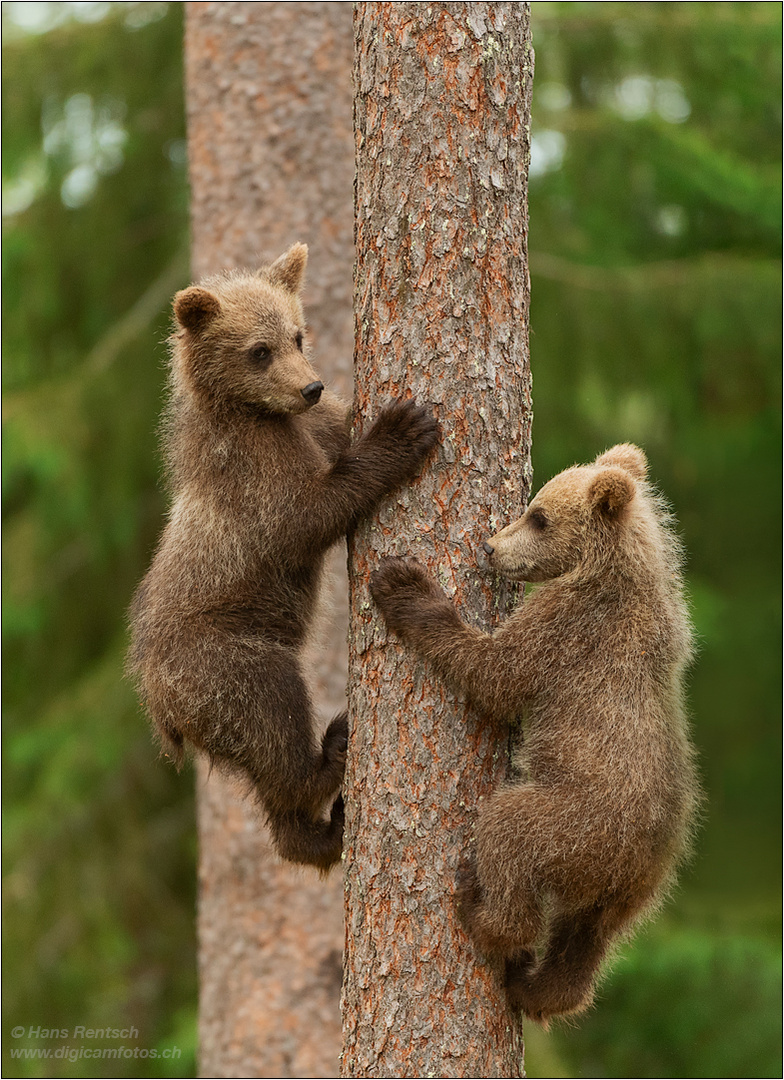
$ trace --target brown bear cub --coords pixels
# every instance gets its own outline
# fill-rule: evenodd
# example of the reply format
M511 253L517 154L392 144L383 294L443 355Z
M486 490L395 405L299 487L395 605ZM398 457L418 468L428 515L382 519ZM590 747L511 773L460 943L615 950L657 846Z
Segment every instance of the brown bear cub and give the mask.
M372 576L372 593L389 627L491 720L523 720L524 742L518 763L519 778L496 791L478 813L476 855L461 865L456 894L465 925L480 951L505 961L507 993L512 1007L543 1023L553 1016L581 1011L590 1004L597 970L610 945L658 903L686 852L699 794L683 701L683 676L692 652L692 636L680 575L681 552L667 509L648 484L646 456L633 445L619 445L599 456L593 464L568 469L543 486L523 517L483 544L493 569L515 580L542 584L492 636L464 624L443 592L415 560L390 559Z
M254 785L281 856L326 870L341 857L343 808L339 793L344 771L347 736L346 713L331 722L319 747L300 655L314 614L325 553L390 493L416 476L440 436L437 422L426 410L407 400L388 405L360 438L350 444L346 406L324 388L306 356L304 320L300 297L308 249L300 243L259 273L229 272L177 293L173 302L177 328L171 339L171 397L163 434L172 499L169 518L151 568L138 589L131 610L132 639L129 666L165 751L179 766L186 741L216 761L245 772ZM330 819L322 819L322 811L333 799Z

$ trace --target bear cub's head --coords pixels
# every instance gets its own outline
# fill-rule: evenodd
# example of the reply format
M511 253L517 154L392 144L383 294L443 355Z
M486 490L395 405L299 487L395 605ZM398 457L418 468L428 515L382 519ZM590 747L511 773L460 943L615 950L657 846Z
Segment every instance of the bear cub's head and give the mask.
M305 322L300 298L307 258L307 246L297 243L271 265L254 272L229 271L181 291L174 297L174 313L178 328L174 336L173 361L175 383L182 389L191 392L202 406L237 406L274 414L300 414L318 402L323 386L305 354Z
M569 468L552 479L539 491L522 517L499 532L483 545L493 569L512 579L534 583L556 578L573 571L613 540L613 531L622 526L638 493L638 484L646 481L648 460L639 448L631 444L620 444L603 453L590 465Z

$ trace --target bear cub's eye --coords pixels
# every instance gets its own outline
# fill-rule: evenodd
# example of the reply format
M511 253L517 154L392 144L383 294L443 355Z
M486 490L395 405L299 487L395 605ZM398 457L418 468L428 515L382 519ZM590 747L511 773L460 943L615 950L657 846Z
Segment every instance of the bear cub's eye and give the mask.
M543 531L546 527L548 523L547 517L541 509L537 508L529 514L529 523L538 531Z
M295 339L296 345L299 351L303 351L303 344L304 336L302 331L299 331L297 334Z
M249 352L249 356L254 365L263 368L268 366L272 359L272 351L265 343L257 343L250 348Z

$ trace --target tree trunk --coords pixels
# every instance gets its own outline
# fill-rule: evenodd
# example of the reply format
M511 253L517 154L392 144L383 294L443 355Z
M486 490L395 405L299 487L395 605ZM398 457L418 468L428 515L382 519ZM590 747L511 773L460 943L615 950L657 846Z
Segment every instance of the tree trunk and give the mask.
M445 434L436 460L417 483L387 502L376 519L360 528L350 543L350 757L346 783L346 931L343 1075L349 1077L522 1077L523 1051L520 1024L507 1010L497 975L476 953L457 920L453 897L457 862L469 846L477 803L504 777L509 746L387 634L368 592L368 577L383 554L414 555L428 565L470 623L491 628L515 598L482 567L481 541L522 512L529 492L531 403L528 354L527 187L532 69L528 3L421 3L359 3L355 12L356 271L355 276L355 414L362 427L386 401L409 394L434 408Z
M305 300L317 368L345 394L350 390L352 226L351 67L351 8L335 3L187 3L186 64L192 209L192 264L195 279L226 266L254 266L274 258L298 239L310 245L309 278ZM335 1077L340 1046L339 991L342 938L341 883L338 872L325 881L311 871L279 863L254 804L242 786L202 767L198 782L200 859L199 932L200 1000L200 1075L212 1077ZM344 569L329 616L334 628L314 661L314 699L326 718L344 706L346 594Z

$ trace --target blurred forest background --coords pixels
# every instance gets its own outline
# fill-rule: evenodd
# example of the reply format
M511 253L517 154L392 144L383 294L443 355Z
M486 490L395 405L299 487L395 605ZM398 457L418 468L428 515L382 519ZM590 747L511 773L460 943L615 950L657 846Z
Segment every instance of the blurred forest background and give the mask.
M688 580L701 651L691 679L691 703L709 803L693 864L665 913L626 950L602 988L599 1007L578 1027L526 1032L528 1074L543 1077L780 1077L781 455L781 5L777 3L533 3L535 75L530 189L535 483L621 439L647 448L654 477L673 503L689 553ZM102 1062L11 1060L10 1049L63 1043L10 1036L13 1028L136 1027L140 1047L182 1050L175 1059L115 1061L113 1076L195 1076L196 992L194 922L196 849L192 781L159 761L130 687L122 678L126 609L135 584L146 568L164 509L154 431L162 397L170 296L188 279L188 198L181 55L182 3L4 3L3 8L3 591L5 743L4 766L4 1076L106 1076Z

